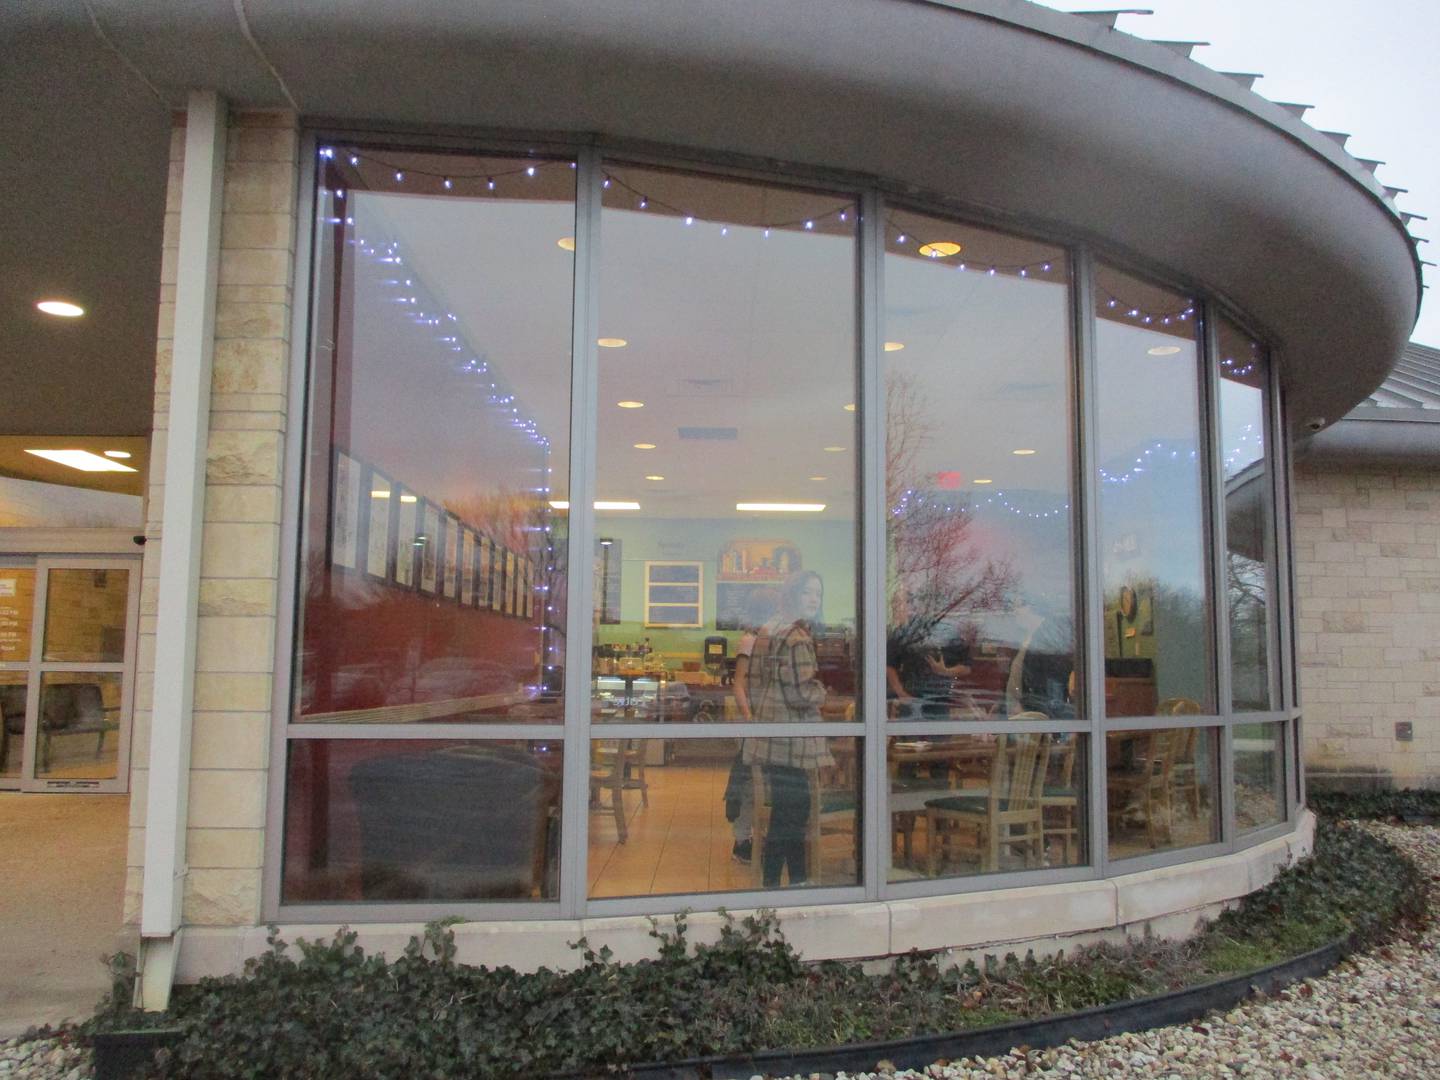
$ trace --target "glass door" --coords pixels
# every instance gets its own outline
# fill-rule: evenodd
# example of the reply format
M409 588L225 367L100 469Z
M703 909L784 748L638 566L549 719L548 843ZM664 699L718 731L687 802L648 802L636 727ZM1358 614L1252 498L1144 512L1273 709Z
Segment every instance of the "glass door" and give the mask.
M30 791L125 791L127 786L133 667L139 580L138 559L39 559L28 565L0 565L0 712L3 716L4 741L0 761L0 786Z

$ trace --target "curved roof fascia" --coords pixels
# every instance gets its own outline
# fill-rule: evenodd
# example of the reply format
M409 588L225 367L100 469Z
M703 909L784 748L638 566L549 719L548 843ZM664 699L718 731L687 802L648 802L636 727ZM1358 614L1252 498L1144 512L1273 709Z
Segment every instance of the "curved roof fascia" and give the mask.
M97 21L117 50L177 105L190 87L213 86L238 106L285 107L292 101L305 115L337 122L549 132L639 141L882 178L892 190L953 198L964 207L1097 248L1223 298L1279 349L1294 422L1340 417L1379 383L1404 344L1418 311L1421 269L1404 225L1375 179L1331 138L1236 82L1157 44L1018 0L731 0L724 4L685 4L667 0L535 0L522 4L457 4L450 0L243 0L91 0ZM75 19L76 4L34 4L19 20Z

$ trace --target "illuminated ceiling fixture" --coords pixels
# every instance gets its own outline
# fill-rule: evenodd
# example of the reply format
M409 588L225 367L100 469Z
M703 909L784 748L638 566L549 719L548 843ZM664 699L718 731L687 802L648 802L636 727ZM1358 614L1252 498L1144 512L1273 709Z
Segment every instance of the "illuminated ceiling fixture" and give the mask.
M557 241L557 245L561 248L570 252L574 252L576 248L575 237L566 236L561 238Z
M628 409L638 409L644 407L644 402L633 400L623 400L616 403L618 407Z
M605 348L624 348L628 343L627 339L615 337L604 337L597 339L598 346Z
M848 448L841 446L827 446L823 448L826 452L836 453L843 452Z
M411 494L402 494L399 500L403 503L414 503L418 501L418 496Z
M649 474L644 477L645 480L650 481L662 481L666 479L663 475L655 474Z
M993 480L988 478L977 478L972 482L977 485L988 485L993 483Z
M818 503L743 502L737 502L735 510L743 512L821 512L826 508L826 504Z
M25 449L26 453L49 460L68 467L87 472L137 472L132 467L82 449Z
M843 406L844 411L851 412L855 412L857 407L855 403L850 403Z
M133 456L129 451L113 450L104 450L104 456L115 459L128 459Z
M809 480L814 481L824 481L828 479L828 476L819 475L809 476Z
M640 503L633 501L616 501L596 500L593 504L594 510L640 510ZM548 505L557 510L568 510L570 506L569 500L551 500Z
M1162 345L1153 347L1147 350L1148 355L1155 356L1168 356L1177 354L1181 352L1181 347L1173 345Z
M888 341L884 343L884 351L889 352L895 352L903 350L906 347L904 343L896 341Z
M633 448L641 450L652 450L656 448L656 444L646 442L634 443Z
M375 489L370 492L372 498L383 499L387 499L391 497L391 492L387 490Z
M963 247L959 243L948 241L938 241L920 245L919 253L930 258L943 258L959 254Z
M1012 454L1016 456L1030 456L1037 453L1036 449L1026 448L1020 448L1012 450Z
M54 299L48 299L37 302L36 306L41 312L55 316L67 318L76 318L85 315L85 308L70 302Z

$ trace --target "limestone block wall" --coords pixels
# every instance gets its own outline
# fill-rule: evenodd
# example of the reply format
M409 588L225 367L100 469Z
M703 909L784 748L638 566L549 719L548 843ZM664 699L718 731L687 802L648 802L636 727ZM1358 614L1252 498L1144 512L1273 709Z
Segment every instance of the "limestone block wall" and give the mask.
M240 112L231 114L225 171L200 585L184 921L191 925L253 925L259 918L276 622L282 471L288 389L299 134L296 118L287 112ZM125 909L127 924L139 922L159 560L163 555L163 474L169 401L184 125L180 116L172 139L158 331L154 417L137 663L130 838Z
M1299 671L1307 783L1314 788L1440 787L1440 468L1362 467L1304 462L1303 457L1295 469L1294 487L1297 510L1294 529ZM1413 741L1397 738L1396 724L1412 724Z

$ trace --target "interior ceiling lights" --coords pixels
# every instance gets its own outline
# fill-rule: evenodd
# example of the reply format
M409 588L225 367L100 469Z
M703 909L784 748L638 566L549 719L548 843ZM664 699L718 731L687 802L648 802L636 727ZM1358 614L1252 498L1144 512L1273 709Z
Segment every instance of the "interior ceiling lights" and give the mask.
M622 348L628 345L628 340L623 338L615 337L602 337L597 340L597 346L604 348Z
M133 467L83 449L25 449L26 453L75 469L88 472L137 472Z
M933 241L921 245L918 250L923 255L929 258L943 258L952 256L960 253L963 245L952 241Z
M644 402L633 400L622 400L616 403L618 407L626 409L638 409L644 407Z
M903 350L905 348L905 344L897 341L888 341L884 343L884 351L889 352L895 352Z
M37 309L46 314L66 318L76 318L85 315L85 309L79 305L66 301L55 299L44 299L36 303Z
M820 503L745 502L736 502L736 510L743 512L821 512L826 508L826 504Z

